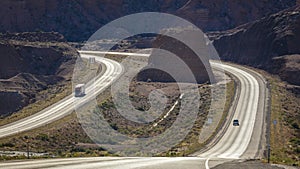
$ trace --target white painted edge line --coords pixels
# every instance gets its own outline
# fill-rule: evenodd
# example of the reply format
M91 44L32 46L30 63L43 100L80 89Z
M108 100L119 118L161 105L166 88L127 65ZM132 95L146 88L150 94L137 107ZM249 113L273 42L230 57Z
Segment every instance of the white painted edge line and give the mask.
M97 51L92 51L82 50L77 51L80 53L93 54L105 54L120 55L135 56L143 56L148 57L151 55L149 54L141 53L137 53L121 52L113 52Z
M207 158L205 162L205 167L206 169L210 169L209 166L209 162L210 158Z

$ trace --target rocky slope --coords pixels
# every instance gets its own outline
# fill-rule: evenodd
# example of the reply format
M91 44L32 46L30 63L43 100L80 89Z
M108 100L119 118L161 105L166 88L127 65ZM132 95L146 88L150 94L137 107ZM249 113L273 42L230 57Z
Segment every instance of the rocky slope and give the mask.
M205 39L201 38L197 31L193 30L185 29L175 29L173 30L168 30L169 34L168 35L176 34L176 37L184 37L189 39L184 43L172 37L161 35L157 36L152 42L151 47L157 49L151 52L147 66L138 74L137 79L141 81L165 82L183 82L210 83L214 83L214 79L210 79L209 75L212 75L212 73L208 58L204 57L199 58L199 56L208 56L208 51L203 47L206 47L206 43ZM198 53L196 54L189 46L196 48Z
M0 32L13 32L36 31L40 30L45 31L53 31L58 32L64 35L68 41L76 41L87 40L88 37L102 26L107 23L122 16L139 12L164 12L174 14L191 21L205 31L225 30L252 21L295 5L296 0L286 0L282 1L266 0L211 0L207 1L203 0L168 0L164 1L152 0L143 1L139 0L96 0L92 1L78 0L74 0L70 1L66 0L38 0L19 0L17 1L5 0L0 1Z
M277 74L284 80L290 82L291 84L295 84L299 85L300 83L299 72L300 74L300 56L299 54L296 54L292 55L288 55L276 57L272 59L272 73Z
M65 82L71 80L75 60L78 55L77 51L66 43L62 35L55 33L21 33L17 34L0 34L0 55L1 59L0 66L0 98L1 96L0 105L0 115L7 115L20 109L24 106L34 101L36 93L39 91L47 89L49 85L52 85Z
M291 8L261 19L224 32L215 32L209 34L210 38L214 41L214 45L222 59L227 61L231 61L252 66L263 69L275 74L279 74L282 79L287 81L292 84L300 85L300 77L296 75L300 73L300 55L293 55L296 54L300 54L300 50L299 46L300 42L300 6L296 6Z

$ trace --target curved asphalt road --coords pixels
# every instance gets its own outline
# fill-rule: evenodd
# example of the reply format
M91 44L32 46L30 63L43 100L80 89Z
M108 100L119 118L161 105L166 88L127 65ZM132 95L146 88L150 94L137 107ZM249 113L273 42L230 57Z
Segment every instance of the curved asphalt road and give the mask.
M212 66L218 68L222 67L225 71L235 76L239 83L238 93L236 97L236 102L232 109L233 113L233 118L228 120L230 123L226 129L226 131L218 141L211 147L205 151L197 154L200 157L210 159L224 159L257 158L262 155L262 145L261 140L263 140L263 136L265 129L264 123L265 115L266 89L266 83L264 79L257 73L253 71L243 67L230 64L230 65L212 62ZM240 123L240 126L232 126L232 119L238 119Z
M73 94L54 104L39 112L35 114L20 120L0 127L0 138L1 138L21 132L33 129L54 121L63 117L73 112L74 108L74 104L75 99L78 104L90 101L92 99L97 95L101 93L106 88L116 79L122 74L123 68L118 62L108 59L101 57L84 54L80 56L84 58L95 57L96 61L105 64L106 70L102 76L97 78L94 83L97 87L95 90L93 86L86 86L86 95L83 97L74 98Z
M264 132L263 127L266 95L265 93L266 85L264 80L258 73L240 66L216 63L212 61L212 66L219 69L220 67L237 78L239 82L235 103L232 107L233 119L239 119L240 123L239 127L232 126L232 118L228 119L229 124L224 133L214 144L203 152L196 153L197 157L175 158L132 158L120 157L106 158L102 157L96 158L80 158L58 159L53 159L17 162L0 163L0 168L70 168L74 169L97 168L106 169L110 168L115 169L122 168L137 168L148 169L152 168L163 169L167 168L178 169L188 168L189 169L200 168L208 168L232 159L247 158L257 158L261 149L261 140ZM74 97L62 101L57 105L51 106L51 109L47 109L46 113L43 112L18 122L0 128L0 137L7 135L15 134L17 130L24 127L22 131L31 129L35 127L40 126L53 120L63 116L71 111L73 105L67 110L63 104L68 105L73 102ZM111 82L122 73L122 67L117 64L107 59L99 60L107 66L107 72ZM99 78L97 83L104 82L104 78ZM105 84L102 89L97 92L98 95L106 86ZM124 55L129 53L112 53ZM117 76L114 76L114 71L116 71ZM63 113L56 116L55 113ZM140 55L138 54L130 54L133 55Z

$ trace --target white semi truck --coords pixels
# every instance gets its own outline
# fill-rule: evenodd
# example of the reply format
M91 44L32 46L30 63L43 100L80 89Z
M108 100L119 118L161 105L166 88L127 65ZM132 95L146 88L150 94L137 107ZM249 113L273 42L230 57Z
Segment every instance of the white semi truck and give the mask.
M75 97L81 97L85 95L85 84L77 84L75 87Z

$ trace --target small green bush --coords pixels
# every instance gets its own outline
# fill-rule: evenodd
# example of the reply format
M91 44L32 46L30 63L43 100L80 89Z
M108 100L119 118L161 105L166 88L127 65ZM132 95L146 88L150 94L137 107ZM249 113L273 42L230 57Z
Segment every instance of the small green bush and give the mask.
M0 147L12 147L16 146L12 143L2 143L1 145L0 143Z

